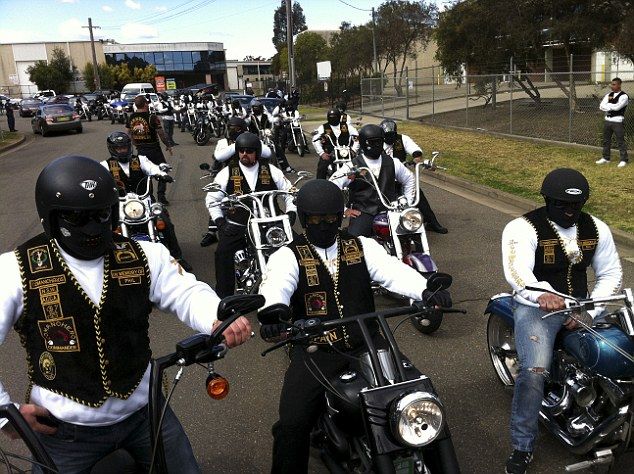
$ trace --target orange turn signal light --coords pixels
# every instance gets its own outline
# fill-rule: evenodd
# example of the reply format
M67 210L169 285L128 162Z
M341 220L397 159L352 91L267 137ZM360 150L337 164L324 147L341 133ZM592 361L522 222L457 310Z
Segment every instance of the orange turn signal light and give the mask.
M206 386L208 395L215 400L219 400L224 399L228 395L229 391L229 384L228 380L223 377L216 374L210 374L207 379Z
M156 222L156 226L157 230L161 230L159 231L165 230L166 226L166 224L164 220L158 219Z
M114 229L114 232L118 234L122 234L122 230L120 226L119 226Z

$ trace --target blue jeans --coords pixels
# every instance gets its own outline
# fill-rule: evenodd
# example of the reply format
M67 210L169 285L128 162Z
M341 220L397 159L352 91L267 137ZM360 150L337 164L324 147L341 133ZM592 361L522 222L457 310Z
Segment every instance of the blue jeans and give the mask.
M532 451L538 433L539 413L544 392L544 372L550 372L553 350L557 334L562 328L563 323L568 317L564 315L555 315L544 320L540 319L546 312L534 307L524 305L514 302L514 321L515 343L519 359L520 370L515 383L510 426L513 449L524 451Z
M57 466L60 473L69 474L88 474L97 462L117 449L125 449L145 471L149 470L152 451L147 405L124 420L113 425L100 427L91 427L72 424L60 421L56 434L51 436L38 433L38 437ZM180 423L172 410L168 406L163 423L163 441L168 469L170 473L201 473L197 464L189 441ZM34 466L32 473L42 474L42 470Z

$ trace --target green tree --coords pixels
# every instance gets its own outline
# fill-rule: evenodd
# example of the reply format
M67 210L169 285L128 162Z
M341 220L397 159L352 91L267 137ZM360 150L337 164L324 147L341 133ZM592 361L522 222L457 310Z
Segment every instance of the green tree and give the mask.
M634 2L624 2L623 20L620 29L617 34L612 43L612 45L617 52L634 63ZM626 7L625 3L627 3L627 10Z
M114 66L111 66L105 63L101 63L97 65L102 89L109 89L114 87ZM84 67L82 71L82 76L86 85L86 88L90 90L94 90L94 74L92 62L88 62Z
M287 25L285 0L281 0L281 5L275 10L274 15L273 36L272 41L275 47L278 52L287 45ZM293 28L293 36L307 29L305 16L302 7L298 2L294 2L291 8L292 12Z
M27 72L29 75L29 80L37 85L40 90L52 89L59 93L64 93L68 91L70 83L73 79L73 70L71 62L62 49L55 48L52 53L52 59L48 62L41 60L36 62L34 65L27 68Z
M342 22L339 32L333 35L330 40L330 58L332 65L333 74L340 77L371 73L373 60L373 48L371 27L368 25L352 26L347 22Z
M288 73L288 52L286 47L281 48L271 59L271 66L273 74L280 75L284 72Z
M329 53L327 44L324 38L317 33L307 32L298 36L295 45L295 68L298 81L301 84L307 84L316 81L317 77L317 70L316 63L328 59Z

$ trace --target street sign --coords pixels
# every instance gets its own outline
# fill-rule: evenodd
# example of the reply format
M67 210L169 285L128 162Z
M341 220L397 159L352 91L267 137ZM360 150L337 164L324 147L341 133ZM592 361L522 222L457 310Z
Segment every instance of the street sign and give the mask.
M155 76L155 80L156 90L158 92L164 92L166 89L165 77L163 76Z
M322 62L318 62L316 63L317 67L317 72L318 80L326 80L330 79L331 75L331 62L329 61L324 61Z
M174 78L169 78L167 79L166 80L166 86L167 90L175 90L177 89L176 84L176 82Z

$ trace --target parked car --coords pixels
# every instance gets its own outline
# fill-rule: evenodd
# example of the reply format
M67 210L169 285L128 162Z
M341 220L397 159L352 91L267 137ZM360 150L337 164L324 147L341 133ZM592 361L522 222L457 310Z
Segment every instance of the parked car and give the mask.
M57 95L54 90L45 90L41 91L37 91L34 97L37 98L44 100L44 98L51 98L56 96Z
M20 102L19 109L19 113L20 117L34 116L43 102L38 99L32 98L28 98L24 99Z
M34 133L40 133L44 138L49 132L56 131L63 131L74 130L78 133L83 133L82 124L79 116L69 104L56 104L50 105L46 104L40 106L31 122L32 128Z

